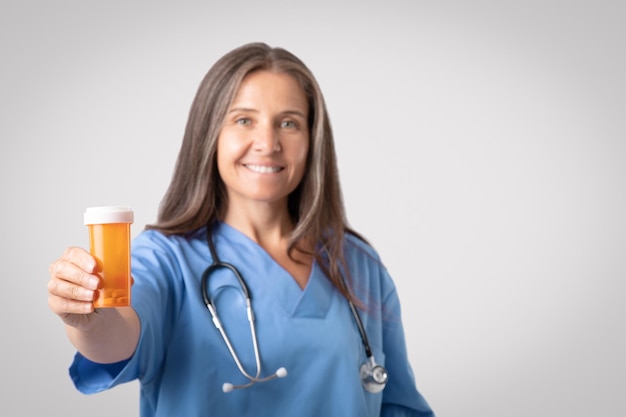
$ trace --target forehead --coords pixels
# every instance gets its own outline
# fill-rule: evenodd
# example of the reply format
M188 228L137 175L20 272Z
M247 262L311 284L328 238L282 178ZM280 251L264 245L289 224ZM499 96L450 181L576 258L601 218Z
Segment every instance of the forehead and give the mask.
M249 73L242 81L232 101L231 107L242 105L247 103L247 105L276 104L293 106L302 109L308 109L308 99L304 89L296 78L286 73L263 70Z

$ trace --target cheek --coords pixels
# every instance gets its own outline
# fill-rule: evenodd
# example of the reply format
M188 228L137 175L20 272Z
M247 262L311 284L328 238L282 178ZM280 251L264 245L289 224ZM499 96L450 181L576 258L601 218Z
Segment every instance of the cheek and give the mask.
M309 149L308 144L302 146L296 151L294 153L294 161L297 161L296 165L297 167L297 175L299 180L301 180L307 167L307 162Z
M305 146L301 148L297 154L297 158L300 164L302 165L306 164L308 153L308 146Z
M232 142L224 138L220 137L217 142L216 155L217 166L218 172L222 179L226 173L229 166L232 162L233 149L232 148Z
M226 165L232 163L233 161L237 160L241 152L240 146L238 146L238 142L228 137L228 135L218 137L216 152L218 167L222 166L226 167Z
M294 156L300 163L305 164L307 159L310 147L310 140L308 136L306 136L300 141L293 151Z
M309 151L311 147L310 142L308 136L306 140L306 141L302 147L302 152L301 150L300 158L302 158L302 164L306 166L306 162L309 156Z

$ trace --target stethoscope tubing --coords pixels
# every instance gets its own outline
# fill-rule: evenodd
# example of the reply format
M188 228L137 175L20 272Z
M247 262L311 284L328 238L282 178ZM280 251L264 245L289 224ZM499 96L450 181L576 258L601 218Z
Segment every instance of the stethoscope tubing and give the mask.
M260 376L262 371L261 362L255 325L255 319L251 299L251 294L245 281L235 266L227 262L222 262L218 257L210 231L211 225L207 225L207 242L213 262L203 273L201 279L201 288L203 300L212 317L213 323L220 333L238 369L250 381L242 385L234 385L226 382L223 387L224 392L228 392L235 388L246 388L258 382L263 382L285 376L287 372L284 368L279 368L275 374L262 378ZM221 322L215 305L207 290L208 280L211 273L220 268L227 269L231 271L237 279L245 298L247 314L254 351L256 366L256 372L255 376L250 375L243 367L236 352L229 339ZM366 353L367 360L361 368L364 385L369 392L380 392L387 383L387 371L383 366L376 364L366 331L361 318L353 302L348 300L349 307L354 318ZM373 381L374 385L368 388L367 381ZM343 286L347 285L344 279Z
M209 248L214 262L206 269L202 276L201 283L202 294L204 302L211 314L214 325L217 328L225 342L229 351L241 373L251 381L260 382L261 364L255 325L254 313L252 309L250 293L245 282L236 267L229 263L221 262L217 255L212 239L208 239L209 243ZM254 350L256 367L257 371L255 376L251 376L243 367L230 341L219 318L216 308L207 290L208 278L211 273L220 268L225 268L231 270L239 282L245 298L247 314L251 335Z

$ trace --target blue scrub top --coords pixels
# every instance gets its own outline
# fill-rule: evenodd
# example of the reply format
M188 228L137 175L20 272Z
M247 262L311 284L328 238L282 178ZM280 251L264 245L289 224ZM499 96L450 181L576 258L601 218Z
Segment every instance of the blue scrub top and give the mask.
M305 290L301 289L289 273L273 260L265 250L239 231L223 223L214 225L213 238L220 260L236 265L249 287L254 311L262 368L261 377L272 374L280 367L287 368L288 376L227 393L222 392L222 383L243 384L249 382L238 370L203 301L200 282L203 272L211 263L205 227L188 236L167 236L155 231L143 231L132 242L132 304L140 319L141 333L136 351L129 360L109 365L95 364L77 353L70 368L70 374L78 390L84 393L95 393L138 379L141 385L140 412L142 417L202 416L223 417L265 416L316 417L433 416L431 409L417 389L407 355L399 301L393 281L373 248L351 235L345 237L346 256L356 294L367 305L361 315L376 361L388 369L389 381L382 393L370 394L362 386L359 370L366 357L360 335L347 301L334 287L315 263ZM256 374L254 352L243 294L236 278L229 271L220 269L210 275L208 287L226 332L245 370L252 375Z

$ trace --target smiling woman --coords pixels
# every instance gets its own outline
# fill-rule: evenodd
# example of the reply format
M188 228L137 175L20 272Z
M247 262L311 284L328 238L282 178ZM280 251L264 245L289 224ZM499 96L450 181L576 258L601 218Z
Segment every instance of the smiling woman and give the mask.
M223 221L228 224L240 224L248 230L248 234L268 252L277 262L291 274L301 288L305 288L311 269L313 258L309 255L313 250L310 242L302 241L291 257L287 255L289 242L288 235L294 226L287 209L287 199L300 183L304 174L309 145L308 102L305 92L296 79L287 74L263 70L251 73L244 78L230 107L218 138L217 149L217 164L220 177L226 189L228 207ZM279 224L277 237L267 233L267 225ZM244 226L248 219L260 219L261 225Z
M100 279L94 258L81 248L70 248L50 267L49 306L66 324L68 336L78 351L69 371L79 392L96 393L136 379L141 383L141 416L300 416L428 417L434 414L416 386L407 353L399 299L395 284L376 251L347 224L341 193L332 133L322 94L310 70L289 51L256 43L242 46L225 55L207 73L194 100L172 180L160 207L158 219L132 241L132 306L94 310L93 301Z
M295 79L286 74L267 71L259 71L250 74L243 81L233 101L218 139L217 160L220 176L226 187L228 204L242 209L246 207L252 211L269 211L266 215L279 218L288 218L286 199L296 189L304 174L309 145L308 102L305 92Z

